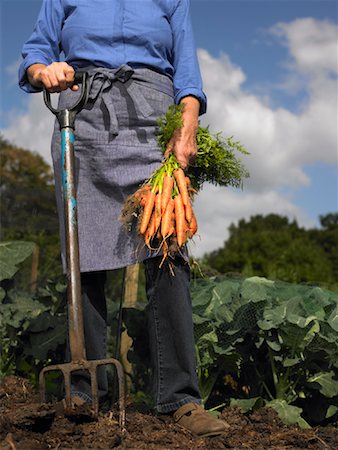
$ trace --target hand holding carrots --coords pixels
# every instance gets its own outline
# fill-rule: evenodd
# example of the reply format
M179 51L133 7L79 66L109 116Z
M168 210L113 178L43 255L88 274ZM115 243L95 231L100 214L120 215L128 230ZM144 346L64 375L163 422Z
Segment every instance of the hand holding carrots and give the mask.
M125 204L122 214L122 221L126 222L130 226L134 217L137 217L139 234L143 237L144 242L147 247L155 252L163 250L163 261L168 255L173 256L174 252L179 252L182 247L187 244L187 241L193 237L197 231L197 224L193 209L191 204L195 190L191 188L189 178L186 177L175 156L172 153L168 158L146 183L134 194L129 198Z
M156 252L163 249L163 259L176 253L197 233L197 224L192 205L192 201L195 194L206 181L222 186L228 186L241 187L243 179L249 175L239 159L235 155L236 150L243 154L248 154L244 147L232 138L223 139L220 133L212 135L208 128L198 127L198 120L199 102L195 97L189 96L182 99L181 104L170 106L165 116L158 118L159 132L157 138L158 143L163 152L165 159L160 168L131 196L126 200L121 217L122 221L130 228L135 224L135 217L139 226L138 230L148 248ZM187 168L194 159L194 164ZM186 169L188 176L181 169Z
M164 155L166 159L168 158L170 153L174 153L178 162L183 169L186 169L195 159L197 152L196 134L198 127L198 120L200 104L198 99L192 96L186 96L181 100L182 112L182 125L174 131L167 145Z
M196 136L196 132L194 128L191 128L187 130L179 129L175 130L172 137L169 142L164 155L167 159L172 151L175 155L178 162L183 169L186 169L194 160L196 156L197 152Z

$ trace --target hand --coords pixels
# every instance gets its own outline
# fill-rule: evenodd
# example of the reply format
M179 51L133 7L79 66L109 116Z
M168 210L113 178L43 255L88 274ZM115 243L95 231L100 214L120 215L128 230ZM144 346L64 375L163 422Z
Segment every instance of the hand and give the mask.
M186 169L190 163L192 163L197 154L196 135L196 128L191 128L187 130L186 128L180 128L175 131L169 142L164 156L167 158L172 151L174 153L178 161L183 169Z
M172 151L184 170L186 169L190 163L192 163L197 153L196 134L198 126L198 118L200 105L199 100L192 96L187 96L180 101L185 105L182 114L183 126L175 131L169 142L164 156L167 158Z
M75 71L71 66L64 62L55 62L47 66L42 64L34 64L30 66L27 70L27 74L29 81L33 86L40 87L45 87L50 93L59 92L70 88L74 91L76 91L80 88L76 85L74 85L74 77Z

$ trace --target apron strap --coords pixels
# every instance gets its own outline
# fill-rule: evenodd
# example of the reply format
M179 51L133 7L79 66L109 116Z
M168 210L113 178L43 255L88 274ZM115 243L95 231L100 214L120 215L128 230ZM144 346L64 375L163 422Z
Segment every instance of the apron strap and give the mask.
M118 135L118 121L112 97L109 92L113 84L118 81L125 84L126 90L130 96L135 106L137 112L144 117L150 116L154 111L145 98L139 87L140 83L126 83L134 77L135 72L129 65L124 64L115 70L101 68L97 69L92 69L88 71L89 75L90 90L89 95L89 101L94 103L101 94L101 100L108 112L109 120L109 131L111 135Z

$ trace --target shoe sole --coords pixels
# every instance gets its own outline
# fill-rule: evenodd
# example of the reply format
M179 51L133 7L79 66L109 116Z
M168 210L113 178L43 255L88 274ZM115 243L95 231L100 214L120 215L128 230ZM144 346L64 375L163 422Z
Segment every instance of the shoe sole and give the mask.
M176 423L175 425L179 427L181 429L185 431L190 433L193 436L197 438L212 437L221 436L225 436L228 434L226 430L217 432L212 432L204 434L197 434L191 431L183 426Z

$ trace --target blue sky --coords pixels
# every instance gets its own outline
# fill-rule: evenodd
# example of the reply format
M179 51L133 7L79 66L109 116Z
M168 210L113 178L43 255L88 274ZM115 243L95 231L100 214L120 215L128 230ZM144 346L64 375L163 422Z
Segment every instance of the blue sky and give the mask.
M317 0L191 0L191 12L195 34L196 46L206 48L213 55L217 57L222 51L230 55L232 61L242 67L249 77L245 86L249 89L256 89L264 84L281 79L283 76L282 65L288 57L286 49L279 45L267 35L266 31L275 23L283 21L288 22L300 17L314 17L321 20L337 20L337 1ZM299 97L281 95L274 91L273 96L276 105L285 104L289 107L297 107Z
M205 202L216 192L206 187L196 206L201 215L201 233L204 243L197 252L207 251L223 242L225 230L230 223L257 213L280 212L298 220L303 226L317 226L319 215L337 210L337 108L332 102L325 111L325 96L330 100L337 87L332 78L338 77L333 65L337 60L337 47L332 46L332 36L337 37L337 1L333 0L191 0L191 14L197 48L202 49L198 52L210 110L202 120L216 130L240 139L252 153L249 165L251 180L241 193L217 191L218 198L225 201L229 214L218 218L219 238L212 241L206 237L209 233L205 216ZM30 96L21 91L16 84L16 71L22 45L32 30L41 4L41 0L1 0L1 100L0 127L6 138L44 154L40 147L49 140L36 142L17 127L31 126L34 136L34 115L43 119L47 112L41 112ZM270 125L262 130L254 130L255 117ZM290 147L285 155L280 153L290 141ZM312 144L318 141L318 154ZM234 82L233 92L226 89ZM285 138L290 129L290 140ZM309 57L305 62L302 55ZM237 210L237 203L243 206ZM312 121L317 130L313 131ZM324 52L319 51L322 44Z

